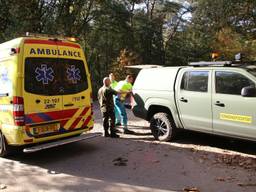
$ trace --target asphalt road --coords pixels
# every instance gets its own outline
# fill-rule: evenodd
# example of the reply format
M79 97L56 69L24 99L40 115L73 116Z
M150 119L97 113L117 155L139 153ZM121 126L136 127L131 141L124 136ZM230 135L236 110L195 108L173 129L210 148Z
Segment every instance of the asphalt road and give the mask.
M90 140L71 144L51 149L29 154L18 154L12 157L5 159L0 157L0 191L9 192L23 191L40 192L44 191L57 192L64 191L99 192L103 191L110 192L178 191L186 191L186 189L193 189L202 192L213 192L256 191L256 146L254 142L236 141L230 141L229 139L190 132L184 132L172 143L168 142L160 143L154 140L147 128L147 122L134 118L130 112L129 115L130 120L129 127L137 133L134 135L121 135L121 139L115 139L100 137ZM95 127L94 131L102 131L100 115L96 105L95 110Z

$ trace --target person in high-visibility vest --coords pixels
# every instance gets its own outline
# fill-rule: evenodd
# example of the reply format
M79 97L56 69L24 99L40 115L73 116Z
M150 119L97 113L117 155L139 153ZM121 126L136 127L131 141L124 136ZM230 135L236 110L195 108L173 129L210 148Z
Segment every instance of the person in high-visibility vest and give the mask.
M126 134L133 134L134 132L129 130L127 126L128 119L127 116L126 110L124 104L126 97L129 92L130 94L132 90L132 86L133 78L131 75L128 75L125 80L118 82L117 87L116 85L115 90L119 92L120 93L116 96L114 96L114 102L119 114L121 117L121 122L123 126L124 132Z
M121 126L121 117L119 113L116 105L114 105L115 120L115 125L119 126L120 124ZM112 89L115 89L117 87L118 83L115 79L115 75L112 73L110 73L109 76L111 83L110 85ZM114 104L115 104L115 98L114 100Z
M110 85L112 89L116 89L114 88L116 87L118 83L115 78L115 75L112 73L110 73L109 76L111 83Z

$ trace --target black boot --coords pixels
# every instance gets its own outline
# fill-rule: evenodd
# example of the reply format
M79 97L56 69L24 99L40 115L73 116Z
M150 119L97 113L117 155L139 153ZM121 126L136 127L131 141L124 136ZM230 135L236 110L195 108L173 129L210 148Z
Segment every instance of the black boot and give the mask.
M111 129L111 132L110 137L113 138L119 138L120 136L116 134L115 129Z
M104 135L104 137L110 137L110 135L108 131L109 130L105 130Z
M126 134L135 134L135 132L130 130L126 128L126 130L125 128L123 133Z
M113 138L119 138L120 136L115 133L111 133L110 137Z

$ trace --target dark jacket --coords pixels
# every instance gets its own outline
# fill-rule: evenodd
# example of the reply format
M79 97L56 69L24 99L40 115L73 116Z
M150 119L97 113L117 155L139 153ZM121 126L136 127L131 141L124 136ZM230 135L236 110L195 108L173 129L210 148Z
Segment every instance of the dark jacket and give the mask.
M98 94L98 98L100 106L101 112L105 112L112 111L114 110L114 106L113 97L115 95L117 95L117 91L116 91L110 87L103 86L99 89Z

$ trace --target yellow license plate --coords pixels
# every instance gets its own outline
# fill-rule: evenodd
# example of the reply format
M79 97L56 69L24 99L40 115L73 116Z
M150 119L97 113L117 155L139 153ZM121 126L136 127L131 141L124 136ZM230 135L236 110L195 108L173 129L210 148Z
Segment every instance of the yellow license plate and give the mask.
M58 124L52 124L48 125L44 125L35 127L33 127L33 132L35 135L39 135L44 134L56 132L59 130L60 125Z

